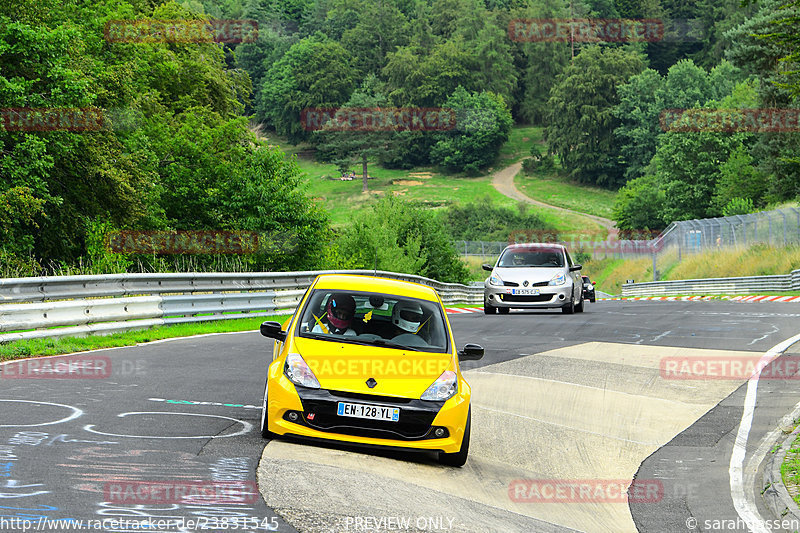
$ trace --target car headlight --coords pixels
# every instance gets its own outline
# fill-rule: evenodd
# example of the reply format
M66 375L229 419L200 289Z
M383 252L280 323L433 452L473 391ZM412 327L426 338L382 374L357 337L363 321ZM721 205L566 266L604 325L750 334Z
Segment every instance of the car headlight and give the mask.
M453 371L448 370L443 372L423 394L420 398L422 400L426 400L441 401L446 400L456 394L457 390L457 374Z
M496 274L492 274L489 279L489 281L490 285L501 286L505 285L504 284L503 280L497 275Z
M548 285L552 286L563 285L566 283L566 276L563 272L558 274L554 275L548 283Z
M294 383L301 386L311 388L320 388L320 384L310 367L298 353L290 353L287 357L284 372L288 379Z

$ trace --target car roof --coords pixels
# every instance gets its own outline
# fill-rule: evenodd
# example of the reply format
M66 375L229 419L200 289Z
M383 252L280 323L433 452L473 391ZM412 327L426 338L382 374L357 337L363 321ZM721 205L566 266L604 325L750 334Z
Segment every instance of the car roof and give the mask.
M507 246L505 250L516 251L524 251L540 249L554 249L565 250L564 245L555 243L520 243L518 244L514 244Z
M315 289L337 289L392 294L437 302L438 298L434 289L422 284L368 275L336 274L321 274L316 278Z

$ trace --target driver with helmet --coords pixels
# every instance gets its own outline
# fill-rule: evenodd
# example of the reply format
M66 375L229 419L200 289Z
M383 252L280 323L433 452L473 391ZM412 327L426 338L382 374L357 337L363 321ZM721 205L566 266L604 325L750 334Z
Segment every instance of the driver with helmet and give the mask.
M351 295L343 293L335 293L330 298L326 308L326 313L322 320L314 325L311 333L329 333L341 335L354 336L358 334L351 327L356 308L356 304L354 299Z

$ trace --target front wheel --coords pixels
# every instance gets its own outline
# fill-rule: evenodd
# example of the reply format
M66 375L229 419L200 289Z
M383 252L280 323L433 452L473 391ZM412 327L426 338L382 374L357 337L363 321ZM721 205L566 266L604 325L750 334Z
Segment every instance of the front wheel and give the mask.
M465 430L460 449L458 452L452 453L439 452L438 459L440 464L448 466L459 467L463 466L467 461L470 437L471 415L471 406L468 411L468 415Z
M268 403L268 386L269 385L265 384L265 389L264 396L262 404L261 419L261 424L260 429L262 437L266 439L273 439L277 437L277 435L268 429L267 411Z
M584 301L582 297L580 300L580 303L575 306L575 312L580 313L582 313L584 310Z
M562 312L566 314L573 314L575 311L575 303L574 299L571 299L569 303L566 305L562 307Z
M494 314L496 310L497 309L488 304L484 304L484 313L487 315Z

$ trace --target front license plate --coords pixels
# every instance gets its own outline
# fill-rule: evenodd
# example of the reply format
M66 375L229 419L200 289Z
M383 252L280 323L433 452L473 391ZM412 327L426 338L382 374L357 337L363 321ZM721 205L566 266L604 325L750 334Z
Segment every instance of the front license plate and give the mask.
M340 402L338 402L337 413L340 416L344 416L367 419L380 420L396 422L399 420L400 409L388 407Z
M513 289L513 290L512 294L525 295L538 295L539 293L539 289Z

